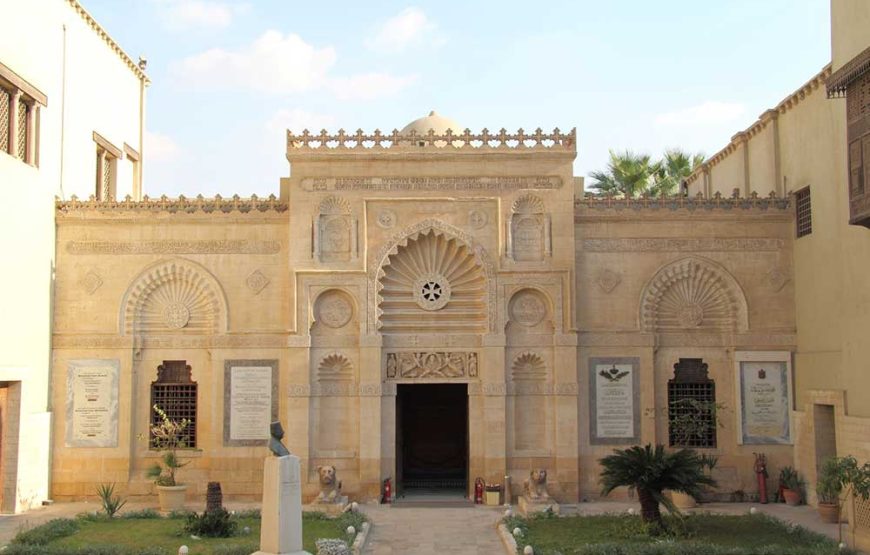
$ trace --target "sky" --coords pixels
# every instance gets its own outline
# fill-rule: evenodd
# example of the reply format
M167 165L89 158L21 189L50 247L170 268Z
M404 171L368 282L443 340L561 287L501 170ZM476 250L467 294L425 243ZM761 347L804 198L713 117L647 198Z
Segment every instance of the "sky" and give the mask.
M150 195L278 195L280 177L290 175L285 153L285 129L392 131L433 110L472 130L578 128L577 176L606 167L609 149L628 150L659 156L668 147L714 155L736 133L820 71L830 61L830 0L441 0L437 2L252 0L81 0L84 5L134 60L141 55L148 59L146 142L144 146L145 192Z

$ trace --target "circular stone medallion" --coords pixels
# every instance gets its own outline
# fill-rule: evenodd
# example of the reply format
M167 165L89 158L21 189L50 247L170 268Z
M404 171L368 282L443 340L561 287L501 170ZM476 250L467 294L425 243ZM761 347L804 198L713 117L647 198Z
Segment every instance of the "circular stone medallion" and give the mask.
M679 309L677 316L680 323L683 327L690 328L694 328L700 326L703 321L704 312L703 307L697 304L686 304Z
M510 309L511 316L512 320L529 327L537 325L543 320L546 315L546 307L544 303L537 294L530 292L525 292L517 295L514 299Z
M190 310L183 304L176 301L166 305L163 311L164 323L171 329L179 329L183 328L189 323L190 317Z
M486 225L487 221L487 215L485 212L478 210L470 210L468 217L469 225L475 229L481 229Z
M396 223L397 219L396 213L391 210L386 209L379 211L377 218L377 222L379 226L386 229L394 227Z
M450 298L451 290L449 283L445 277L439 274L431 274L416 280L413 286L413 296L418 305L425 310L432 311L443 308L448 302Z
M340 294L334 292L325 294L322 298L318 299L318 304L317 319L327 326L334 328L339 328L344 326L351 320L353 309L349 301Z

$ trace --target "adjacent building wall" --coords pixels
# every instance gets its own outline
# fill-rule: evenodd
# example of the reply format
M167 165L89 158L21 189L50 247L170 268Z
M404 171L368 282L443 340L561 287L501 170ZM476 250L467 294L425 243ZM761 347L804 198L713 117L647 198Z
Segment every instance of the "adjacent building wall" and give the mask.
M53 409L49 397L50 338L55 264L54 197L75 194L85 197L94 194L96 181L96 145L92 134L96 131L122 151L125 144L142 154L140 109L146 81L144 75L75 0L35 0L4 3L0 27L0 62L47 97L46 106L40 107L35 127L37 155L32 166L5 153L0 153L0 185L7 200L0 209L0 248L13 262L0 278L0 308L5 316L0 321L0 380L20 389L20 428L8 437L18 438L17 461L4 461L4 476L15 482L11 488L4 484L2 510L19 512L49 498L49 441ZM132 188L136 179L131 162L126 158L118 160L116 181L119 195L140 194Z

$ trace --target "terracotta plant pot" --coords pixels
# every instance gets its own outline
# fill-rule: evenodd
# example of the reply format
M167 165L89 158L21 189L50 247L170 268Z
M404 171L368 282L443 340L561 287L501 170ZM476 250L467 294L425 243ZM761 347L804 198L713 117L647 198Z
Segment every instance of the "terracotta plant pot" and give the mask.
M188 486L186 485L166 486L156 485L158 494L159 506L161 512L168 513L174 511L179 511L183 510Z
M679 509L689 509L697 507L697 503L695 499L691 496L687 494L681 492L671 491L670 494L671 499L675 506Z
M818 513L822 522L829 523L839 523L839 508L837 504L831 503L823 503L819 502L817 508Z
M799 491L790 490L786 488L787 489L783 489L783 496L787 505L792 506L796 506L800 504L801 499L801 495Z

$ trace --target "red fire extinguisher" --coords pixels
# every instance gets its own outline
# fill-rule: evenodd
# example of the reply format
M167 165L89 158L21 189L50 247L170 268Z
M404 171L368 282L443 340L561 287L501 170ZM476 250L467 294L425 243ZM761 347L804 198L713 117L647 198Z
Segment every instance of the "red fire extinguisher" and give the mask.
M475 487L474 500L475 504L483 504L483 499L485 483L481 477L477 477L475 481Z
M768 504L767 486L766 481L767 481L768 473L766 467L766 456L762 453L753 453L755 456L755 462L754 469L756 473L759 493L759 502L762 504Z
M392 493L391 478L384 479L384 492L382 502L388 504L392 502Z

